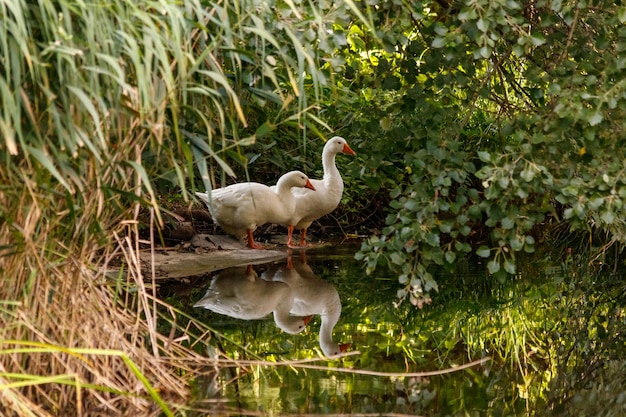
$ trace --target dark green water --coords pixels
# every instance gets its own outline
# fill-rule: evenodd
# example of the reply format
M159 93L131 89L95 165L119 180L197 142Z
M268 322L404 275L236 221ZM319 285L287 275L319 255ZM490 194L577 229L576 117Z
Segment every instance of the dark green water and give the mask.
M308 250L304 258L299 252L293 255L294 268L287 268L286 262L252 266L255 274L282 291L277 300L287 298L285 287L292 288L296 296L292 311L298 313L338 296L341 303L341 312L331 332L333 342L352 343L347 352L360 353L326 361L320 338L322 306L302 333L290 334L279 327L272 314L249 320L190 306L189 311L216 331L208 344L237 359L283 361L316 358L325 359L310 363L326 367L325 371L284 366L274 367L252 366L250 372L231 368L197 381L195 405L206 414L239 415L494 415L626 415L626 398L623 392L626 340L625 287L623 279L606 279L573 272L564 265L533 261L519 267L521 275L503 283L496 282L484 274L480 265L460 264L455 272L441 272L436 275L440 290L418 308L407 302L394 306L399 285L396 279L382 268L369 277L353 258L356 247L327 250ZM444 375L427 377L379 376L337 372L332 369L338 367L398 374L446 369L486 357L492 358L487 364ZM272 298L253 288L239 292L248 311ZM200 300L211 284L206 278L182 298L193 304ZM238 282L232 272L222 271L223 282ZM243 278L241 285L250 287L252 280ZM246 270L240 268L234 275L245 276ZM308 298L316 300L304 307Z

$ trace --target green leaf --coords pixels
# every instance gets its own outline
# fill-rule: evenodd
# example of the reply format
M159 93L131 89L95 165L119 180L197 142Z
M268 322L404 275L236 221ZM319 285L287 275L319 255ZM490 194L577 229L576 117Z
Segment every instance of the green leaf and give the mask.
M520 176L523 180L527 182L531 182L534 177L536 174L536 173L532 168L528 167L521 172Z
M524 45L518 44L514 44L512 48L515 55L519 57L523 57L524 56L526 51Z
M502 269L493 274L493 276L500 284L504 284L505 283L507 278L507 274L505 270Z
M563 212L563 216L565 219L569 219L573 217L574 216L574 212L573 208L569 207L571 208L566 208Z
M426 242L430 245L436 247L440 245L440 238L439 234L435 233L429 233L426 237Z
M603 116L601 112L599 111L597 111L591 115L588 119L588 121L591 126L595 126L602 122L603 118Z
M72 190L68 182L63 177L54 164L54 162L42 150L26 145L25 147L29 153L39 161L44 168L50 172L68 192L72 193Z
M441 48L446 45L445 44L446 42L444 37L438 37L433 40L432 45L433 48Z
M501 220L501 226L505 229L512 229L515 225L515 223L513 219L509 217L506 217Z
M406 257L403 253L399 252L395 252L391 253L390 258L392 263L398 265L402 265L406 263Z
M591 209L596 210L605 202L604 198L598 197L597 197L590 200L589 205Z
M516 268L515 264L512 260L508 259L506 259L504 263L504 268L507 273L514 275L516 272Z
M433 278L431 274L427 273L428 274L425 274L423 278L424 284L424 289L426 292L430 292L432 290L438 291L438 285L437 283Z
M448 27L442 24L435 24L434 29L435 31L438 35L443 36L447 34L449 29L448 28Z
M183 131L183 135L189 139L193 145L203 151L209 155L217 162L227 175L232 177L236 177L235 173L226 162L222 158L217 155L209 145L204 138L202 138L198 135L189 132Z
M259 126L255 132L255 136L258 138L262 138L268 135L276 130L276 126L269 121L265 121L261 126Z
M613 212L611 211L605 211L601 216L602 221L607 224L611 224L614 222L615 218L615 216Z
M448 263L453 264L456 259L456 253L452 251L447 251L445 254L445 258Z
M404 207L405 208L410 211L413 212L418 211L420 207L420 202L416 200L412 199L410 199L405 202Z
M535 46L541 46L541 45L545 44L546 40L542 33L535 32L533 34L532 32L531 38L532 44Z
M146 190L150 196L153 202L156 202L156 196L152 187L152 184L144 166L137 162L130 160L126 161L138 174L142 181L142 185Z
M487 46L484 46L480 48L479 52L481 57L486 59L490 57L492 53L492 49L491 48Z
M447 221L443 221L439 226L439 230L443 233L450 233L453 225L452 222Z
M490 274L494 274L500 271L500 264L496 260L492 260L488 262L487 267Z
M481 257L484 258L488 258L490 255L490 249L486 246L482 245L484 246L480 246L476 251L476 254Z
M512 250L514 251L518 251L522 250L524 244L522 240L518 237L515 237L511 238L509 243Z
M454 246L456 251L464 252L467 253L471 252L471 246L468 244L469 243L456 241Z
M491 162L491 156L488 152L484 151L478 151L477 153L479 158L481 161L486 163Z
M206 159L200 150L196 147L192 147L192 151L196 160L196 165L199 171L201 179L203 182L206 191L211 191L212 187L208 170L208 165Z
M476 23L477 28L482 32L486 32L488 28L489 24L490 23L486 20L482 18L480 18Z
M553 11L558 13L559 12L561 11L562 7L562 1L560 0L553 0L551 6L550 6Z

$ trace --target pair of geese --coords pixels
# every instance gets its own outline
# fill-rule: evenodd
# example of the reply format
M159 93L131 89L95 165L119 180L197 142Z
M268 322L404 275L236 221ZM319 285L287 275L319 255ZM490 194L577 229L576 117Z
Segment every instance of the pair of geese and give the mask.
M271 313L277 326L286 333L297 334L304 330L314 315L320 315L321 321L318 338L321 349L325 356L331 357L346 351L352 343L337 343L333 341L332 332L339 319L341 312L341 302L336 288L331 284L316 276L304 258L293 261L290 255L286 266L272 266L259 277L251 265L244 267L234 267L223 270L213 277L210 285L203 298L196 303L193 307L201 307L223 315L245 320L261 319Z
M255 242L253 234L256 228L268 223L284 225L288 229L287 246L292 248L299 247L292 243L293 229L301 230L299 246L306 246L306 231L312 222L333 211L339 204L344 188L341 176L335 164L335 155L342 153L356 155L343 138L336 135L328 141L324 147L322 157L324 176L322 180L311 180L301 171L291 171L280 177L276 185L272 186L254 182L244 182L203 193L196 192L196 196L205 202L215 222L228 234L240 240L247 236L249 248L263 249L263 246Z

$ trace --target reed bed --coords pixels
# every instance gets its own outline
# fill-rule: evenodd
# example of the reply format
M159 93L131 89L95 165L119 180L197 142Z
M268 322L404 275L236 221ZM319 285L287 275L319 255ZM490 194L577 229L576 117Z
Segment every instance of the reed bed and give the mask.
M124 287L137 289L137 295L130 298L115 290L119 285L107 275L107 263L114 254L110 249L101 250L88 238L83 245L67 246L65 242L52 238L46 227L56 227L55 222L39 218L45 211L37 206L32 206L12 224L4 223L0 228L2 247L8 250L15 248L11 238L19 228L27 236L20 250L2 257L3 283L0 289L0 399L7 415L137 415L173 415L172 408L187 401L188 378L181 377L187 367L177 363L177 358L193 359L197 354L179 344L168 343L167 338L157 332L153 322L145 319L154 316L153 303L137 303L136 299L151 298L144 284L141 269L129 268L124 278ZM45 227L37 233L32 228Z
M297 9L292 2L270 5L249 0L204 1L146 0L44 1L0 0L0 299L0 402L4 416L103 415L172 415L183 409L189 395L189 383L201 367L215 363L199 356L196 337L212 334L202 323L193 323L195 336L176 324L178 312L156 299L149 271L142 271L138 260L140 212L149 211L154 224L162 223L156 184L165 180L178 189L186 202L197 188L210 189L221 176L234 174L225 154L246 165L240 149L284 122L303 130L324 124L312 111L314 105L308 97L319 97L322 88L324 63L305 35L315 18L318 37L325 37L337 13L359 12L351 0L339 8ZM169 322L173 331L165 336L157 331L159 321ZM278 114L276 120L266 120L267 114ZM125 266L117 273L113 263Z
M91 2L0 0L0 185L0 400L3 416L109 415L173 415L188 401L189 383L202 359L190 346L188 338L161 334L156 330L159 319L176 323L176 312L156 300L150 276L141 270L136 254L139 246L139 213L148 208L155 223L162 222L155 183L166 178L179 188L185 201L196 188L211 188L217 173L233 174L223 155L255 141L255 126L250 126L248 111L256 96L283 110L282 117L302 124L309 106L302 91L305 81L294 74L307 72L314 86L318 84L317 58L298 42L300 29L309 23L285 20L286 27L278 39L270 26L280 17L264 5L249 1L96 0ZM121 273L113 274L112 263L125 265Z

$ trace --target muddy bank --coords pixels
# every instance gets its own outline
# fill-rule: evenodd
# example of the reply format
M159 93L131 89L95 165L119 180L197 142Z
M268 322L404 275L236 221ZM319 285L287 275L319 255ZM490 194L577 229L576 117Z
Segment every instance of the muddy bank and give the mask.
M142 270L145 278L151 278L153 270L156 279L174 279L203 274L233 266L262 263L283 259L289 255L286 246L274 244L268 244L266 250L255 250L250 248L230 237L219 235L197 234L188 242L172 247L141 250L140 255Z

